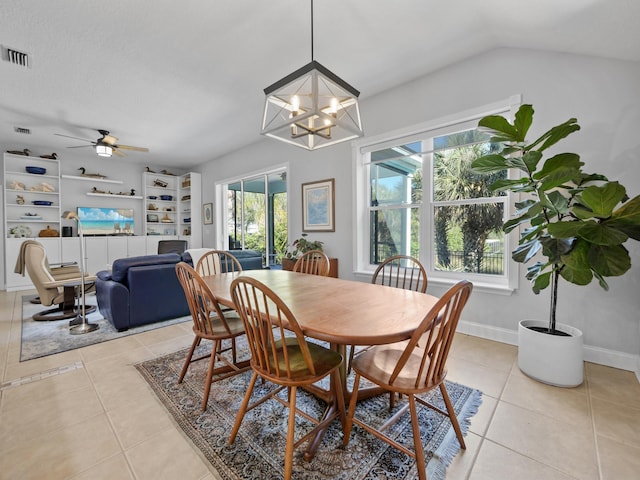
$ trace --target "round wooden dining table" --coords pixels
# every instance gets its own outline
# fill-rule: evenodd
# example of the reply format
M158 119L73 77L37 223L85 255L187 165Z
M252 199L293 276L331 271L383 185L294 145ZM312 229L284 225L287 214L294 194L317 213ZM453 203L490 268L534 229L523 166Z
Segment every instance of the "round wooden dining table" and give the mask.
M346 348L350 345L370 345L389 344L408 339L437 301L437 297L423 293L367 283L280 270L250 270L242 272L211 275L203 277L206 283L221 304L235 309L230 290L231 281L241 275L255 278L273 290L291 310L305 335L315 339L328 342L346 359ZM333 389L326 390L314 385L309 390L330 404L325 415L333 413L338 406ZM310 459L314 454L322 439L323 432L309 443L305 458ZM346 386L346 361L343 361L339 373L347 403L351 393ZM379 388L359 389L358 397L363 398L380 393Z

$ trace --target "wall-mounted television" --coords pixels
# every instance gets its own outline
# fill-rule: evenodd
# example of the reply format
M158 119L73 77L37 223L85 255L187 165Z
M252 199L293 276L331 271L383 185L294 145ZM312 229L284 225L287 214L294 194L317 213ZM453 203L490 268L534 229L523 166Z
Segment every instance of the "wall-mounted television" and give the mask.
M98 207L77 207L77 213L82 225L82 230L84 235L104 236L105 235L134 235L134 210L132 209Z

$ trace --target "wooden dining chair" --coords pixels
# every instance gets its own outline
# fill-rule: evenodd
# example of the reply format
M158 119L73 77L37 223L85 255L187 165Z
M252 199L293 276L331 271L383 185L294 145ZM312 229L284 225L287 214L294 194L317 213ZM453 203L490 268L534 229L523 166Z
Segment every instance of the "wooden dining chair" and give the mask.
M329 276L330 262L328 256L323 252L319 250L311 250L302 255L295 263L293 269L294 272L298 272L322 276Z
M191 266L184 262L179 262L176 266L176 273L184 291L193 321L193 330L195 337L182 369L178 382L182 382L191 363L207 358L210 358L207 372L202 405L202 410L205 412L214 374L218 375L215 382L250 369L248 362L238 362L235 339L244 334L244 328L242 320L235 310L222 311L216 298L201 277ZM197 358L193 358L195 350L201 343L203 339L213 341L211 353ZM221 355L231 349L231 361ZM223 340L230 340L231 346L223 349ZM215 368L216 361L223 363L227 367Z
M242 272L242 268L241 265L235 256L228 252L219 250L210 250L202 256L194 266L196 270L201 276L205 276L223 273Z
M408 341L372 347L354 358L352 367L355 372L355 379L345 429L344 446L348 446L351 429L354 423L399 450L416 459L419 480L426 480L426 466L420 434L416 403L420 403L448 417L452 425L461 448L466 448L461 429L444 382L446 375L446 363L460 315L472 291L472 283L463 280L451 287L429 311ZM355 416L358 389L362 377L390 392L408 395L408 403L381 426L375 428ZM414 443L414 452L408 449L383 433L392 425L403 416L408 408L410 413ZM445 411L427 402L417 395L428 392L438 386L446 407Z
M319 428L324 428L339 415L343 425L345 420L344 399L339 373L339 368L343 360L341 355L337 352L307 341L294 315L278 296L267 286L255 279L244 276L235 279L231 285L231 294L236 308L243 320L251 353L250 365L253 370L253 375L239 410L228 443L233 443L246 413L271 397L289 408L287 439L285 451L284 478L290 480L292 473L294 449L314 435ZM298 387L310 385L333 373L331 377L332 389L335 393L335 405L328 405L321 421L296 408L296 393ZM257 377L280 386L249 405ZM296 412L317 426L294 443L295 423ZM288 402L277 395L284 388L288 388Z
M372 278L372 283L421 292L425 294L427 287L427 279L426 270L416 258L406 255L396 255L387 259L377 266Z
M380 263L373 274L371 283L420 292L425 294L427 287L427 276L426 271L422 264L416 258L406 255L395 255ZM349 350L349 357L347 367L347 372L351 373L351 366L355 352L355 346L351 346ZM391 399L391 404L393 405L394 396L392 394Z

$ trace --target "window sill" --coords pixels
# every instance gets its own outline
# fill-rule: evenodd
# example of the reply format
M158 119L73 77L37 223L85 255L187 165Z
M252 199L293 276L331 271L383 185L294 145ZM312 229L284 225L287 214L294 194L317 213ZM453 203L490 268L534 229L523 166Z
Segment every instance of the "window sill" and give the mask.
M473 284L475 292L509 296L517 289L505 285L501 285L470 279ZM454 285L459 279L440 277L432 277L428 277L428 286L440 287L447 289ZM370 282L373 274L373 271L354 271L354 276L359 280Z

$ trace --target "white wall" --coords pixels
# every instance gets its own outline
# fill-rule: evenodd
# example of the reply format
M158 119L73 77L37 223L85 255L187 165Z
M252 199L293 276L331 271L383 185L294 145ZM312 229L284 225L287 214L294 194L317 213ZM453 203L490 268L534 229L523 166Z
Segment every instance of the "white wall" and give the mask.
M377 135L502 100L514 94L522 94L524 103L533 103L536 114L530 138L571 117L576 117L583 129L564 142L563 149L581 154L587 170L602 173L625 184L632 196L640 193L640 136L635 132L640 124L640 64L580 56L514 49L498 49L456 64L374 97L363 99L361 112L366 135ZM336 232L312 234L311 238L323 241L329 255L339 258L341 278L353 278L353 213L352 208L353 160L350 144L344 144L311 153L270 139L263 140L203 166L203 202L214 202L214 182L289 162L290 238L298 238L301 232L301 183L330 178L336 179ZM559 319L584 330L587 360L633 370L640 370L640 246L635 242L627 246L631 251L633 267L625 277L610 279L610 292L603 292L596 283L584 288L561 283L558 311ZM548 291L536 297L521 274L520 289L510 296L475 291L464 313L461 329L468 332L513 343L518 320L524 317L546 318L548 309ZM211 228L204 232L204 245L212 245L215 231ZM443 292L430 287L429 291L437 295Z

